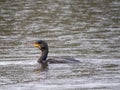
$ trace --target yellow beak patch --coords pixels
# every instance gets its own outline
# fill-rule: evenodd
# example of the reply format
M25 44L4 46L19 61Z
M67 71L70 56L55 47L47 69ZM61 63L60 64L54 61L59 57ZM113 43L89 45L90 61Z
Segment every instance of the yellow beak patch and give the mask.
M35 47L40 48L40 44L36 43L34 45Z

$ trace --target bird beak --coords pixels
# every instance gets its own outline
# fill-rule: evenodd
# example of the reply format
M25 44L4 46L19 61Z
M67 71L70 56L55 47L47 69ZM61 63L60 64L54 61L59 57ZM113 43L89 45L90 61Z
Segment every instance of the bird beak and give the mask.
M36 43L33 44L33 45L38 48L40 48L40 44Z

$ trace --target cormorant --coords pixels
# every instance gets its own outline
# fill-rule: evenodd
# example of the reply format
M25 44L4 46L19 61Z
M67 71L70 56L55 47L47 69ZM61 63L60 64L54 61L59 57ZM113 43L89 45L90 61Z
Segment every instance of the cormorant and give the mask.
M42 65L50 63L76 63L81 62L73 58L63 57L65 58L59 58L61 57L52 59L47 59L47 57L49 50L48 45L45 41L41 40L39 40L35 42L34 45L36 47L40 49L42 53L39 59L38 58L38 63L42 64Z

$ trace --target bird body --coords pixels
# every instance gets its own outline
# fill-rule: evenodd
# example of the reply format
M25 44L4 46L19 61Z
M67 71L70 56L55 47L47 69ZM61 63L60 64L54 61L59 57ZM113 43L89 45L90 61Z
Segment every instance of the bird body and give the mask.
M64 63L62 64L67 63L72 63L79 62L79 61L73 58L72 59L70 58L66 58L56 57L58 58L54 58L48 59L49 64L50 63Z

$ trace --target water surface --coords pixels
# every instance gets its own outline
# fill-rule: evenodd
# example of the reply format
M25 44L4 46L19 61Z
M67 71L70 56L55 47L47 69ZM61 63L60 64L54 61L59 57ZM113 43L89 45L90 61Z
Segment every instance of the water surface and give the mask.
M120 11L120 0L93 0L95 1L89 0L0 0L0 61L0 89L5 90L9 90L11 87L11 90L40 90L38 89L47 90L74 90L78 89L89 90L97 89L102 90L118 90L120 86L120 76L119 78L120 70ZM45 40L49 45L49 58L66 56L73 57L79 60L82 63L72 64L51 64L46 68L41 68L37 61L39 57L40 51L33 47L33 42L40 39Z

